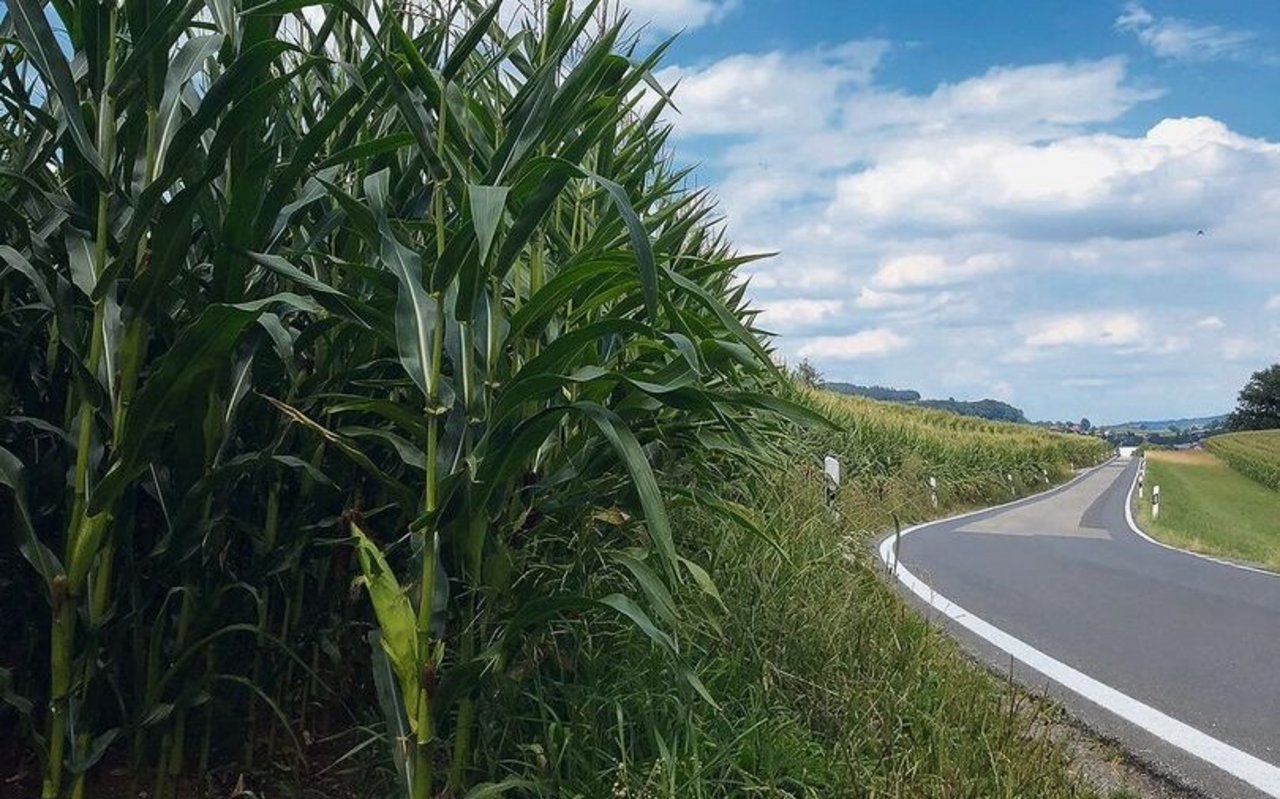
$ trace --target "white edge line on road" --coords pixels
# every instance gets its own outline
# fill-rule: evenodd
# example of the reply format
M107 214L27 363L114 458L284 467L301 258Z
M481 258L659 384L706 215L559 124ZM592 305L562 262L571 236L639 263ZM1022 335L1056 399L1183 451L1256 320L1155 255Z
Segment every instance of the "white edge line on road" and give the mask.
M1280 573L1189 550L1159 541L1142 531L1137 524L1132 512L1132 503L1133 495L1137 485L1138 475L1135 473L1134 479L1125 498L1125 515L1128 525L1133 532L1146 541L1162 548L1218 564L1273 577L1280 577Z
M1112 461L1108 461L1061 486L1013 502L911 526L898 535L890 534L877 547L880 558L901 583L915 595L947 617L1028 666L1107 711L1272 796L1280 797L1280 768L1198 730L1061 662L967 611L935 591L897 561L894 551L895 539L920 529L1040 498L1064 489Z

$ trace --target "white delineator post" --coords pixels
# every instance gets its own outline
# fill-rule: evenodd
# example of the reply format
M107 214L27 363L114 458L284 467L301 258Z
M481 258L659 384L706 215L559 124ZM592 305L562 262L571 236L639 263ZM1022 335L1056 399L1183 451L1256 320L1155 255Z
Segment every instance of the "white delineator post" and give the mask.
M823 470L825 478L825 484L826 500L829 507L834 506L836 491L840 484L841 475L840 462L833 456L829 455L825 457Z
M1160 500L1161 498L1160 485L1153 486L1152 499L1152 519L1158 519L1160 511Z
M1007 473L1006 478L1011 491L1011 495L1016 496L1016 490L1011 473Z
M1140 469L1137 478L1138 499L1142 499L1144 495L1144 474L1142 469Z
M936 477L931 476L929 479L930 494L931 504L935 509L939 507L939 500L937 490L938 485Z

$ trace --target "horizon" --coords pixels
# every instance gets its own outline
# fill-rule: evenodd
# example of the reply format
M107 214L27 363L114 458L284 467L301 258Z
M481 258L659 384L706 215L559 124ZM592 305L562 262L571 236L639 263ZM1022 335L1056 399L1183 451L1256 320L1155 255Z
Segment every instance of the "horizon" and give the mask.
M1133 423L1145 423L1157 421L1177 421L1226 417L1231 413L1231 409L1215 413L1201 413L1179 414L1174 416L1154 414L1131 416L1118 420L1095 420L1086 413L1079 418L1065 417L1041 418L1025 414L1025 409L1013 403L1007 403L1023 412L1030 424L1075 423L1088 418L1092 427L1115 427ZM950 395L945 397L928 395L913 388L893 386L859 384L841 380L828 380L824 374L818 386L822 387L828 384L837 383L855 385L861 388L878 388L903 391L916 391L921 394L920 401L953 400L959 402L1005 401L989 396L958 397Z
M1249 375L1280 358L1280 292L1274 259L1280 237L1267 218L1280 204L1280 127L1261 101L1280 90L1280 51L1269 44L1280 27L1280 10L1236 1L1198 9L1171 2L1087 2L1065 7L991 0L956 8L925 2L820 5L822 13L797 14L779 0L629 0L625 4L648 42L681 30L656 77L667 87L675 85L672 146L677 162L696 166L692 178L719 198L730 237L743 252L780 252L742 270L749 298L788 363L807 358L831 381L910 386L928 396L983 396L1017 405L1031 418L1164 419L1228 413Z

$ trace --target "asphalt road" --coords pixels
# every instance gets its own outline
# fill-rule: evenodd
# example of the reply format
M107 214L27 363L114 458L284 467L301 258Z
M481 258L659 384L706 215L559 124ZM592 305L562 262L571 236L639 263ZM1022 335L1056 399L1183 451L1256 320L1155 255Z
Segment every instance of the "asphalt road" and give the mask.
M1280 796L1280 577L1233 567L1155 545L1131 531L1124 509L1139 463L1115 460L1055 491L1007 506L931 524L904 533L898 544L898 578L920 603L976 654L1034 687L1045 688L1095 730L1122 743L1142 761L1211 797ZM893 540L882 545L881 556L892 563Z

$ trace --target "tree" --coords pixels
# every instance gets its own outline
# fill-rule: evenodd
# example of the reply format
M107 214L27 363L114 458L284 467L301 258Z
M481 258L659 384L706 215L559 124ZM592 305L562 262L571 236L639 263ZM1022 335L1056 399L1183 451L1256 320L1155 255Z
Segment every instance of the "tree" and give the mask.
M1254 373L1239 394L1236 410L1228 416L1225 427L1231 431L1252 430L1280 428L1280 362L1267 368Z
M1089 432L1092 428L1092 424L1089 419L1086 417L1082 418L1079 424L1081 430L1085 432Z
M795 369L793 374L795 379L802 384L808 387L816 387L822 383L822 376L819 370L806 358L801 360Z

